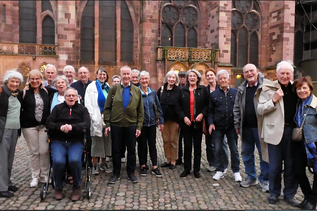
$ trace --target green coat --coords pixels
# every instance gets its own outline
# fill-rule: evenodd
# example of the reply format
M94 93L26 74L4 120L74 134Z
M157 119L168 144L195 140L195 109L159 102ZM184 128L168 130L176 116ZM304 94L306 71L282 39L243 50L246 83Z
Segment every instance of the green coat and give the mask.
M144 117L144 110L142 97L141 92L139 88L131 84L130 87L130 94L131 94L129 102L125 110L124 111L122 96L123 88L121 83L110 88L103 112L104 116L104 121L107 127L111 125L113 126L122 127L137 126L137 129L141 131L143 123ZM114 90L116 90L114 97L113 94ZM116 86L116 89L113 88Z

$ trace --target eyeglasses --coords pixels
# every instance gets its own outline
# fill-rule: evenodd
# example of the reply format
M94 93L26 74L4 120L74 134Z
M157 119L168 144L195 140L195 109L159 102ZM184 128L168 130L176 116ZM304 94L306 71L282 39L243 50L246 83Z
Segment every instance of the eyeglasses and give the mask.
M78 95L64 95L67 97L78 97Z
M28 80L36 81L41 80L41 78L31 78Z

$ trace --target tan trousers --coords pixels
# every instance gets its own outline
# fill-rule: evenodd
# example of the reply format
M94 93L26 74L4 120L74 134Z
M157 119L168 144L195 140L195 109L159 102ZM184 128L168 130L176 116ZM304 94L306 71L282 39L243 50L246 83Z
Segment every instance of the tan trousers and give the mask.
M164 147L165 156L167 159L176 160L178 159L178 151L179 133L180 131L176 122L171 121L168 121L164 122L164 128L162 132Z
M48 172L49 164L49 145L47 139L47 134L45 131L45 126L39 126L35 127L27 128L22 128L22 132L25 139L26 140L30 155L31 168L32 178L33 179L37 178L41 181L46 181Z

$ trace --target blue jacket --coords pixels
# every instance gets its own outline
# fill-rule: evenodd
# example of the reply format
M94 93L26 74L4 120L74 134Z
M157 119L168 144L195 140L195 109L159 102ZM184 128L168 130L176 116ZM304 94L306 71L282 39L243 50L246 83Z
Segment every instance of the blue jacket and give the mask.
M303 126L303 133L306 143L308 143L317 142L317 135L316 137L317 131L317 98L314 94L312 97L313 97L311 102L310 105L305 106L303 110L303 113L306 114L307 110L308 108L309 110L306 119ZM297 105L297 111L299 106L301 105L300 100L299 103ZM300 125L297 126L300 127Z
M156 125L156 119L154 105L154 96L156 101L157 109L158 111L160 116L159 120L159 124L164 124L164 121L162 109L155 90L150 89L150 87L148 87L148 95L147 95L140 89L142 96L144 108L144 117L143 126L148 127Z
M211 124L215 125L215 130L219 130L226 131L231 129L234 128L234 120L233 109L237 92L237 89L233 88L230 87L226 95L222 89L218 88L210 94L209 102L208 121L208 125L212 125Z

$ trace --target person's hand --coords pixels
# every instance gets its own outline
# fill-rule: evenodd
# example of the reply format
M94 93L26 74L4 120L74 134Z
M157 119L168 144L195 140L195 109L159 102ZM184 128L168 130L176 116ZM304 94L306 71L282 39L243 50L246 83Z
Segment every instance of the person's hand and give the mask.
M67 133L72 130L72 126L68 124L64 124L66 125L62 125L60 128L61 131L65 133Z
M274 93L273 100L272 98L273 103L275 103L279 101L284 95L284 94L282 90L283 89L279 89Z
M240 130L238 129L236 129L236 133L239 134L240 134Z
M203 114L201 113L196 117L195 121L196 119L196 122L198 122L202 121L203 117Z
M191 122L189 118L188 117L184 117L184 123L189 126L191 125Z
M108 136L108 132L112 131L111 130L110 126L109 128L108 126L105 130L105 133L104 134L106 138Z
M136 132L135 136L136 134L136 138L138 138L140 136L141 132L141 131L137 129Z
M164 124L160 124L159 127L160 129L158 130L162 132L164 128Z
M215 130L215 125L211 124L209 127L209 134L212 134L212 131Z

